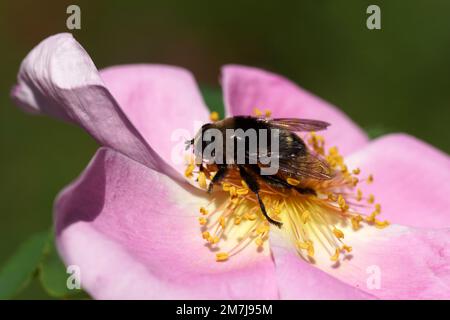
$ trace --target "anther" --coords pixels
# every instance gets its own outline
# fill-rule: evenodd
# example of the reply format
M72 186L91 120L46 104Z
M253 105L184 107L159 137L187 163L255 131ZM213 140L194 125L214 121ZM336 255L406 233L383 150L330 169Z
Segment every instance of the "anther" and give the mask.
M206 180L206 176L204 172L200 172L198 176L198 182L199 186L203 189L205 189L207 185Z
M203 217L199 217L198 221L199 220L200 225L204 225L207 224L207 219Z
M260 109L255 107L253 110L255 116L259 117L262 116L262 111Z
M333 234L339 239L340 239L344 238L344 234L340 229L334 228L333 230Z
M216 261L224 261L228 260L229 256L229 254L225 252L221 252L216 254Z
M210 113L210 120L214 122L218 121L219 120L219 116L218 112L214 111Z
M338 261L340 253L340 249L338 248L336 248L334 255L333 254L330 258L331 261Z
M300 184L300 181L296 179L288 177L287 180L287 182L291 185L296 186Z

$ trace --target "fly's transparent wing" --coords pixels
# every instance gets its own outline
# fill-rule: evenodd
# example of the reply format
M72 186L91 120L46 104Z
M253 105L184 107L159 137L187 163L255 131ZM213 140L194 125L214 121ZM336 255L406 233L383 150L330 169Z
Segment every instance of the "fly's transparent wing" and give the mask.
M325 130L330 124L326 122L318 120L307 119L287 118L276 118L274 119L267 120L269 125L273 128L284 129L291 131L298 132L305 132L318 131Z

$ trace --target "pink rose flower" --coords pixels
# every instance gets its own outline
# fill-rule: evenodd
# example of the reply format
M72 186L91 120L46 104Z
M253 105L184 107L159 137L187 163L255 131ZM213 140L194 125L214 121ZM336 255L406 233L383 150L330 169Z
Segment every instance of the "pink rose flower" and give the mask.
M185 179L186 164L173 161L173 132L179 129L192 130L195 123L209 123L209 114L192 75L181 68L162 65L135 65L117 66L98 71L88 54L70 34L59 34L46 39L33 49L23 62L12 95L17 104L28 112L45 114L79 125L95 138L101 146L83 173L60 193L56 200L54 214L57 244L61 256L66 264L80 266L82 287L96 299L395 299L450 298L450 163L448 155L408 135L390 134L370 142L364 132L337 108L305 91L283 77L255 68L234 65L224 66L221 77L227 116L251 114L256 105L270 108L274 117L308 118L327 121L332 124L322 137L311 136L311 145L320 149L323 145L339 147L328 155L332 161L346 157L346 167L338 163L339 170L353 179L361 172L367 178L354 181L359 190L353 190L346 180L331 191L345 189L354 192L338 199L324 199L301 203L305 217L295 217L295 205L289 198L278 214L283 215L283 228L269 227L261 217L247 217L246 223L253 227L263 227L257 245L241 245L237 253L231 249L223 256L215 249L216 241L254 240L253 236L246 236L237 225L227 228L222 217L236 216L239 205L226 212L210 204L210 196ZM212 235L199 225L198 216L202 225L215 224L219 233ZM284 228L291 229L295 241L286 240ZM381 211L390 224L376 218ZM364 212L368 203L375 208L373 212ZM219 216L214 219L207 211L215 211ZM349 213L361 207L360 214ZM300 241L314 236L315 241ZM328 221L331 216L339 222ZM293 219L288 224L286 216ZM198 211L202 208L205 218Z

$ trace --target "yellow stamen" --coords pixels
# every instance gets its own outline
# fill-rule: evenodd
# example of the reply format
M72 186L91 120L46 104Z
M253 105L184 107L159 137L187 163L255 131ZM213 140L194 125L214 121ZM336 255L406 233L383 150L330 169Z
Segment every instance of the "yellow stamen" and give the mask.
M227 191L228 192L232 186L230 183L228 183L224 182L222 185L222 187L223 191Z
M224 217L220 217L219 219L219 223L222 228L225 228L226 222Z
M375 209L379 214L381 211L381 205L377 203L376 205L375 203Z
M257 245L259 247L263 246L264 242L262 238L258 237L255 239L256 246Z
M245 188L240 188L236 190L236 194L239 195L244 195L248 194L249 190Z
M382 229L388 226L391 223L387 220L383 221L375 220L375 226L380 229Z
M370 174L367 179L367 183L369 184L373 183L374 179L373 175L371 174Z
M202 234L202 238L206 240L208 240L211 236L209 232L208 231L204 231Z
M375 197L371 194L363 198L362 190L355 187L360 183L356 176L362 171L357 167L350 171L336 147L329 148L325 157L325 141L323 137L314 133L306 135L306 142L313 152L323 156L333 170L333 178L326 180L285 178L290 185L314 190L315 194L305 195L298 192L293 188L278 188L268 184L262 179L258 179L260 188L259 194L268 214L272 219L282 222L281 230L296 246L298 254L312 263L316 250L328 252L332 261L339 261L341 255L352 251L351 243L343 244L343 238L350 239L347 229L340 228L350 224L350 229L357 230L363 227L373 226L377 228L383 228L389 225L389 221L383 221L376 219L381 212L381 205L375 202ZM208 242L209 249L216 252L216 261L225 261L242 251L245 246L250 245L263 254L269 253L261 250L273 229L262 213L258 199L241 177L237 169L232 168L224 178L221 189L216 188L210 202L199 209L200 215L199 220L202 238ZM217 166L206 164L197 176L198 185L205 189L213 173L217 171ZM188 177L194 174L195 166L191 159L185 173ZM372 214L363 217L358 208L372 207ZM355 202L364 199L372 206L362 203L356 204ZM371 174L365 181L373 181Z
M287 180L287 182L291 185L296 186L300 184L300 181L296 179L288 177Z
M307 253L309 257L313 258L315 254L314 247L314 246L311 240L308 241L309 245L307 249Z
M331 261L338 261L340 253L340 252L339 248L336 248L334 255L333 254L330 258Z
M195 168L194 164L190 163L192 164L189 164L185 171L185 176L189 178L192 177L192 174Z
M258 117L262 116L262 111L258 108L255 107L253 110L255 116Z
M216 254L216 261L224 261L228 260L229 256L229 254L225 252L221 252Z
M231 197L235 197L237 195L236 188L235 186L231 186L229 189L229 192Z
M362 193L361 189L357 189L357 195L356 199L357 201L361 201L362 199L363 194Z
M214 244L218 243L220 239L218 238L220 237L214 236L215 237L210 236L212 237L208 238L209 243Z
M344 244L342 247L342 250L344 250L348 252L349 254L352 250L352 247Z
M334 235L339 239L340 239L344 238L344 234L340 229L334 228L333 231Z
M215 122L219 120L219 113L215 111L214 111L210 113L210 120L214 122Z
M358 230L360 227L360 223L363 219L362 216L358 215L359 216L355 216L351 218L351 220L352 226L354 230Z
M347 211L349 208L349 207L346 203L345 199L341 196L343 195L339 195L338 198L338 204L340 208L343 212Z
M204 172L200 172L198 176L198 182L199 186L203 189L205 189L207 185L206 180L206 176Z
M311 215L309 211L307 211L307 210L303 212L301 218L301 220L304 221L302 222L306 224L309 220Z
M267 118L271 117L272 112L271 111L271 110L266 109L265 111L265 115Z
M380 214L376 211L375 211L373 212L368 216L366 217L366 221L369 223L374 223L375 221L375 219L376 215Z
M267 233L269 230L269 226L266 224L264 224L262 225L256 229L257 234L261 235L262 234Z

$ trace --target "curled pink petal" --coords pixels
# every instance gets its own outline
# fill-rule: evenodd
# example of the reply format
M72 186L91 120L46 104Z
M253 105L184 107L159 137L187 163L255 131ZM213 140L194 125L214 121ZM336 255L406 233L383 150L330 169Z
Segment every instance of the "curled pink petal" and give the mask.
M150 169L110 149L101 148L81 177L61 193L55 204L57 242L60 253L67 265L80 266L82 287L95 298L102 299L259 299L272 299L277 297L273 262L269 255L257 252L249 247L229 261L217 264L214 254L204 245L197 218L199 207L207 201L203 194L186 184L178 184L166 176Z
M174 176L179 176L147 143L129 120L103 83L94 64L86 52L71 34L65 33L52 36L44 40L31 51L22 63L18 77L18 84L12 89L12 97L18 105L28 111L50 115L79 125L89 133L102 145L110 147L149 167Z
M209 112L204 103L194 78L190 72L182 68L162 65L125 65L110 67L99 72L106 86L118 102L127 116L149 144L159 155L180 172L185 172L185 160L183 156L185 149L185 140L192 139L200 125L209 121Z
M450 227L450 157L431 146L413 137L403 134L392 134L378 139L348 158L347 164L352 168L361 167L361 180L373 173L374 181L371 185L363 182L359 184L364 196L375 195L375 202L381 203L382 213L379 219L387 219L395 223L410 226L431 228Z
M338 146L341 153L345 155L357 150L367 144L368 139L365 133L342 112L333 106L299 87L284 77L256 68L234 65L229 65L222 68L222 82L225 106L227 115L253 115L254 107L263 110L268 109L272 111L272 117L279 117L309 118L330 122L331 126L325 131L321 132L326 139L327 146Z

